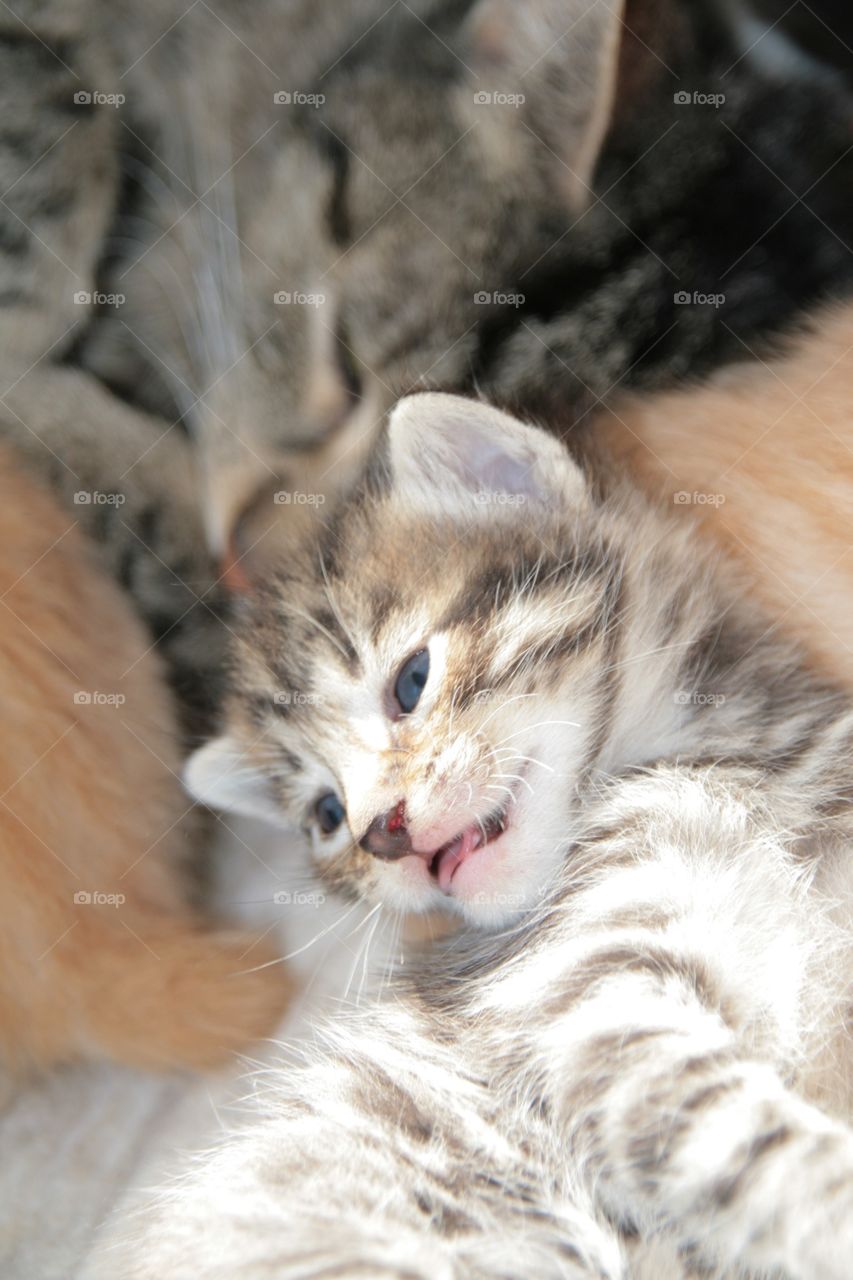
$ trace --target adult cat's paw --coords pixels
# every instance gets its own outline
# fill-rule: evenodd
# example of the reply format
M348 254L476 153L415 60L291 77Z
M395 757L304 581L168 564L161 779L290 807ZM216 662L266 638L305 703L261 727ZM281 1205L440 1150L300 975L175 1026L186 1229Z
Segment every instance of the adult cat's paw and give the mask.
M112 981L109 1001L104 998L103 982L89 1008L89 1039L110 1056L139 1067L156 1069L187 1068L202 1070L217 1068L234 1055L273 1034L293 995L294 986L275 953L254 935L241 931L203 931L186 922L169 921L120 939L121 955L116 947L112 955ZM104 946L99 959L107 958ZM99 968L103 979L104 963Z
M295 986L275 951L259 942L258 937L238 930L196 935L185 957L182 973L176 976L175 1003L170 1016L170 1033L177 1063L200 1069L213 1068L275 1033L295 991Z

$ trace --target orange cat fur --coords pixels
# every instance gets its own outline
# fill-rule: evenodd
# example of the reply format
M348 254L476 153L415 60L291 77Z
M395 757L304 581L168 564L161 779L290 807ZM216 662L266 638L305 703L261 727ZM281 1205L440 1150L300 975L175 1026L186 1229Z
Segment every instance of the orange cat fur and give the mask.
M756 591L780 625L794 632L819 662L839 678L853 683L853 305L836 306L815 317L808 331L794 338L773 358L736 365L721 371L703 384L660 395L627 398L597 418L593 429L612 451L625 458L641 485L691 514L700 514L708 530L750 572Z
M0 451L0 703L3 709L0 768L0 1058L12 1070L101 1054L145 1067L209 1067L271 1031L289 996L280 965L246 973L271 955L240 930L205 929L184 901L180 865L186 854L188 802L180 787L177 733L167 690L147 637L118 588L99 571L73 521L24 475L9 453Z

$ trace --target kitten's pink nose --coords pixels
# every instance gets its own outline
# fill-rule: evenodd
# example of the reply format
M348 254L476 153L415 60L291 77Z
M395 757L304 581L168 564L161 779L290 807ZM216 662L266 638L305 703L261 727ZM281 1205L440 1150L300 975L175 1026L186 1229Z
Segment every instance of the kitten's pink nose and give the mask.
M405 801L401 799L396 806L374 819L359 842L362 848L378 857L387 860L392 860L406 856L414 852L406 824Z

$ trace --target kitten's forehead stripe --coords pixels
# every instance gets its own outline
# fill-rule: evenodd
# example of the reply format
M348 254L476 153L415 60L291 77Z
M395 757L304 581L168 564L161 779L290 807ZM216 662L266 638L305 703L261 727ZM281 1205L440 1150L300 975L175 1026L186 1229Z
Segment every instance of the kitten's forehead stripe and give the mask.
M375 644L387 623L393 609L399 602L398 596L389 586L376 585L371 588L368 600L368 612L371 620L370 633L371 642Z
M576 551L561 559L540 556L535 562L528 561L520 554L509 563L490 566L468 583L443 616L441 626L449 626L456 622L465 622L490 616L503 606L523 597L532 599L542 592L563 592L567 585L574 587L590 579L612 577L614 563L620 560L611 549L603 544Z
M359 656L347 632L344 628L338 616L331 609L320 608L315 611L313 617L321 631L329 636L342 652L350 675L357 676L361 674L361 665Z
M487 617L513 596L518 586L517 565L491 566L467 583L439 622L439 629L448 628L458 623L469 624Z

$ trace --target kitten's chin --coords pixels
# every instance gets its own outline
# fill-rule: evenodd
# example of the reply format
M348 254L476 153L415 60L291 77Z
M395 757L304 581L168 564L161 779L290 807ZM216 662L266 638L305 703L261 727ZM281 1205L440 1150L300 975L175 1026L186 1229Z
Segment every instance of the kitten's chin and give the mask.
M543 875L537 873L542 862L533 849L525 847L529 843L519 829L511 829L499 838L468 857L454 874L448 895L449 905L470 924L483 929L498 929L512 923L535 906L546 890L542 883Z
M559 859L558 842L543 835L540 824L534 829L523 821L523 815L516 813L512 825L500 835L470 852L453 868L451 876L442 882L422 856L409 856L386 866L375 888L379 898L397 911L418 914L440 911L462 919L470 926L486 930L497 930L513 923L543 900L551 885Z
M469 852L455 868L445 890L446 903L471 926L490 930L504 928L536 908L548 894L562 861L566 827L566 815L555 805L546 808L546 798L539 795L534 806L528 797L517 797L505 816L503 828L485 843Z

